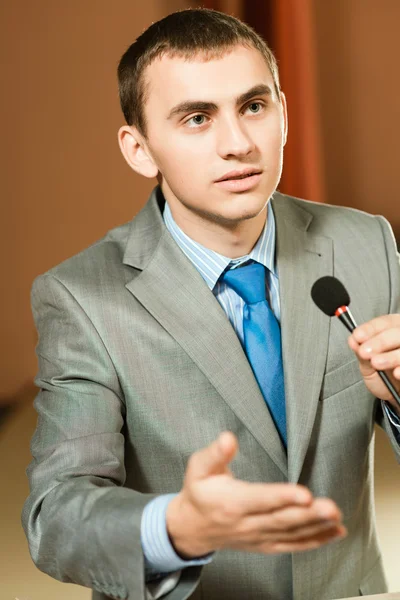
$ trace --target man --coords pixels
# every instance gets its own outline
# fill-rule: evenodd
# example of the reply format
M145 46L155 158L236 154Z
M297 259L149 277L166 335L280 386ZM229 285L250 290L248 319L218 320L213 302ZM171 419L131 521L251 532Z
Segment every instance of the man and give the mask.
M400 389L399 263L390 227L382 217L287 197L277 192L287 131L286 105L274 57L261 39L245 24L221 13L202 9L173 13L144 32L123 56L118 69L121 103L127 124L118 131L121 150L130 167L147 178L157 177L159 185L134 221L110 231L104 239L35 280L32 297L33 311L39 332L38 427L32 442L33 461L28 470L32 490L22 517L34 563L54 578L93 588L93 598L244 599L329 599L385 591L386 585L374 524L372 466L374 421L384 427L399 458L399 407L375 371L383 368ZM313 303L309 294L315 279L333 273L349 288L355 320L363 324L349 338L338 320L331 321Z

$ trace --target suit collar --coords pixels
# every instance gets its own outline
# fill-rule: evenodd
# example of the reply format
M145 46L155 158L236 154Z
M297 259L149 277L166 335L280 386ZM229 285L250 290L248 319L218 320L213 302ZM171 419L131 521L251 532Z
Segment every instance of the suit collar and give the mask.
M312 216L302 203L281 194L276 194L273 203L277 226L277 261L279 277L281 305L281 329L287 415L289 480L295 482L299 479L313 432L327 355L330 324L331 320L318 309L313 302L310 295L312 285L320 277L333 274L333 243L331 238L316 234L313 230L315 224Z
M145 269L151 260L160 241L167 230L166 230L162 215L164 207L165 200L158 185L153 190L147 202L132 221L125 251L123 259L123 263L134 267L141 270Z

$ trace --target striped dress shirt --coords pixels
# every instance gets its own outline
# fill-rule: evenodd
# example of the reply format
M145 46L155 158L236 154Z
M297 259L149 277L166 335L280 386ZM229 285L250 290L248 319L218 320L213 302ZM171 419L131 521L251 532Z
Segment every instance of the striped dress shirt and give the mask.
M224 310L244 348L243 327L243 313L244 301L234 290L218 279L227 268L236 268L251 260L261 263L266 267L266 296L276 317L280 323L279 283L275 257L275 243L276 231L274 215L270 201L267 208L267 220L256 244L249 254L235 259L224 256L196 242L184 233L174 220L168 204L166 201L163 216L165 225L178 245L202 276L210 289ZM178 494L165 494L154 499L144 508L141 525L141 539L145 560L146 577L149 581L177 570L175 579L163 591L162 595L174 587L178 581L181 569L193 565L206 564L212 561L213 553L202 558L186 561L177 556L169 540L166 525L166 512L169 501ZM400 444L400 420L390 409L387 404L383 404Z

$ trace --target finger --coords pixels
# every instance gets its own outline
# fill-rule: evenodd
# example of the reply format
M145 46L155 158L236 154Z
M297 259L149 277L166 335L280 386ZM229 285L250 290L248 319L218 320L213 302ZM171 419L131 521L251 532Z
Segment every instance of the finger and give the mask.
M261 514L270 513L276 510L295 505L309 505L313 499L311 492L303 486L299 485L286 483L280 484L268 484L250 483L237 480L232 482L232 488L235 488L235 502L238 512L238 516L242 515Z
M315 538L321 535L331 535L332 538L340 533L340 525L336 523L328 522L323 521L316 524L305 527L301 527L296 531L279 532L279 539L276 533L275 536L275 540L283 542L297 542Z
M265 547L268 553L279 553L296 552L315 549L325 544L341 539L347 535L347 531L343 525L336 533L330 532L324 532L312 538L290 542L281 542L267 543ZM260 544L260 548L264 547Z
M290 531L294 532L302 527L313 526L319 523L328 521L339 523L342 517L341 513L337 506L327 498L325 502L314 502L310 507L292 506L281 508L267 515L256 515L254 518L254 526L260 529L278 532L286 531ZM256 519L259 519L258 523Z
M393 370L400 366L400 348L397 349L390 352L381 353L371 358L371 364L374 369L379 370Z
M313 499L309 490L303 486L288 483L278 484L269 484L251 483L232 478L227 480L220 478L215 480L210 479L207 485L197 489L197 497L201 496L200 501L218 507L221 518L225 521L235 523L245 517L252 515L264 516L276 510L295 505L302 505L306 506L312 503Z
M358 352L360 345L351 334L348 338L348 344L350 347L354 352Z
M393 376L398 380L400 380L400 367L396 367L398 368L395 368L393 372Z
M238 449L238 441L235 435L230 431L223 431L216 440L222 453L225 457L228 463L230 462L236 453Z
M330 528L334 525L338 526L341 524L342 516L341 512L335 504L329 499L317 499L318 501L314 501L311 506L307 507L295 506L281 507L275 511L265 514L248 515L240 519L237 529L238 534L252 537L253 541L263 534L269 534L272 540L283 534L288 538L292 535L297 538L301 536L301 530L308 528L322 529L326 528L327 524Z
M352 335L357 343L361 344L378 334L387 329L400 327L400 314L392 314L388 315L384 315L373 319L359 326L353 331Z
M383 382L379 374L375 369L370 372L361 368L361 371L364 378L365 383L370 392L377 398L381 400L385 400L393 404L396 410L398 409L398 404L393 398L392 394ZM393 377L392 373L386 372L387 377L388 377L395 389L399 389L398 381Z
M376 375L376 369L372 366L371 361L372 356L367 359L362 358L360 351L361 346L360 346L351 335L348 339L348 344L350 348L354 351L359 362L360 368L361 373L363 377L371 377Z
M201 480L213 475L222 474L226 472L227 466L237 452L238 444L236 436L231 432L225 431L215 440L208 446L197 451L191 455L189 459L185 476L186 483Z
M334 529L339 529L342 525L339 520L333 521L319 519L318 521L305 521L301 525L297 524L296 527L278 528L273 523L271 526L271 519L264 516L252 516L242 520L235 533L242 539L254 543L260 543L267 540L274 541L296 541L307 538L314 537L318 534Z
M359 348L359 354L362 359L370 359L374 356L382 353L400 348L400 327L396 327L394 328L388 329L376 335L360 345Z
M375 370L371 366L369 359L363 359L360 354L360 344L356 341L352 335L348 339L348 345L353 351L355 353L360 365L363 374L367 373L371 373Z

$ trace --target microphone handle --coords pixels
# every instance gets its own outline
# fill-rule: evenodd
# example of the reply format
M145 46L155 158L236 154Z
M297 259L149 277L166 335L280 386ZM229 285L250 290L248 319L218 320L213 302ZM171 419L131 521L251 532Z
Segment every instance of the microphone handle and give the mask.
M357 326L348 306L347 309L337 316L340 320L351 333ZM378 374L392 395L400 406L400 396L394 387L392 383L387 375L384 371L377 370Z

